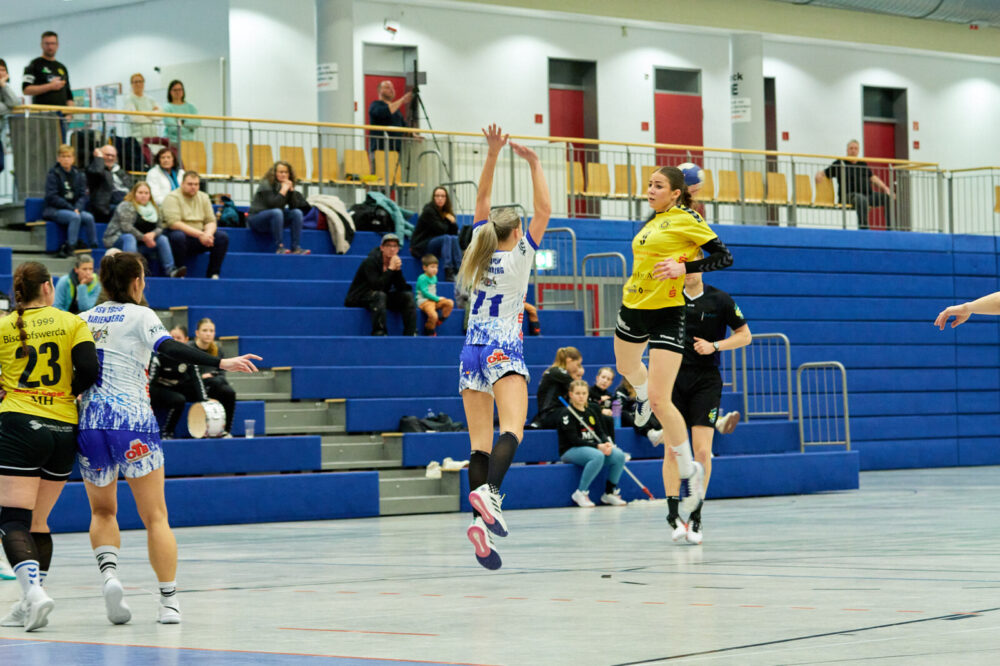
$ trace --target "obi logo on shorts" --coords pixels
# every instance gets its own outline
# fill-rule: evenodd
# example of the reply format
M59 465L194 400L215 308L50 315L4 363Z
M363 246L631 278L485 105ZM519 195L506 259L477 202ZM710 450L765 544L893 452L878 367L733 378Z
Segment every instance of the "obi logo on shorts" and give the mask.
M141 459L151 454L150 448L138 439L130 441L131 446L125 453L126 460L133 462Z
M504 351L498 348L495 348L492 354L487 357L487 364L491 366L505 361L509 361L511 359L504 352Z

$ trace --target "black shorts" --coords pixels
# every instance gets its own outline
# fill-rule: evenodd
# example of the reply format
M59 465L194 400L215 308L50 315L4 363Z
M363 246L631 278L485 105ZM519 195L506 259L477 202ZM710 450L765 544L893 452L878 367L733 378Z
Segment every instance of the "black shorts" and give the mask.
M0 475L34 477L52 481L66 481L71 472L76 458L76 425L46 418L14 412L0 413Z
M672 402L682 414L688 427L700 426L714 427L717 419L723 385L720 371L715 367L686 369L682 367L675 382L672 397Z
M627 342L636 343L643 343L648 340L650 349L662 349L683 353L685 336L685 305L650 310L632 309L622 305L619 312L614 336Z

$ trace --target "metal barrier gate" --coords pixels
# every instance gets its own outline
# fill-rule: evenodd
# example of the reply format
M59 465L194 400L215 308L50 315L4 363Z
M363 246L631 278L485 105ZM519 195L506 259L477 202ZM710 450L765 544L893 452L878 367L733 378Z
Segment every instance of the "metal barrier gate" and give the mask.
M752 334L752 341L750 345L741 349L741 368L743 395L744 417L748 421L751 416L787 416L789 421L793 419L790 344L789 339L782 333Z
M581 267L580 295L583 300L583 306L585 335L611 335L615 329L618 313L622 303L623 288L628 278L627 262L624 256L617 252L587 254L582 260ZM589 266L594 266L591 272L587 272Z
M535 304L538 309L579 309L578 298L577 246L575 232L569 227L547 228L540 247L537 252L532 281L535 287ZM551 267L539 269L540 254L544 258L548 252L553 252Z
M797 405L799 420L800 450L804 453L806 446L820 446L841 445L850 451L850 430L846 370L841 363L835 361L806 363L799 366L796 373Z

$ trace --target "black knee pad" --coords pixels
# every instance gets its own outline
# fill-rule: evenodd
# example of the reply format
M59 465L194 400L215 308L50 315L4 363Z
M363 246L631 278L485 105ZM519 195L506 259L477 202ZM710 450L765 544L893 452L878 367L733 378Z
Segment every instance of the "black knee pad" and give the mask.
M30 529L32 518L32 510L15 507L0 507L0 537L19 531L30 533Z

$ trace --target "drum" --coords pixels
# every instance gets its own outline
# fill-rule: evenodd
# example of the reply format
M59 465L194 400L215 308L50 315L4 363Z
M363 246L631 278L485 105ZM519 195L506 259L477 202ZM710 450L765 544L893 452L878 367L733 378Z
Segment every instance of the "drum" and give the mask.
M188 429L192 438L219 437L224 432L226 420L225 409L218 400L208 400L203 402L193 403L190 407L187 418Z

